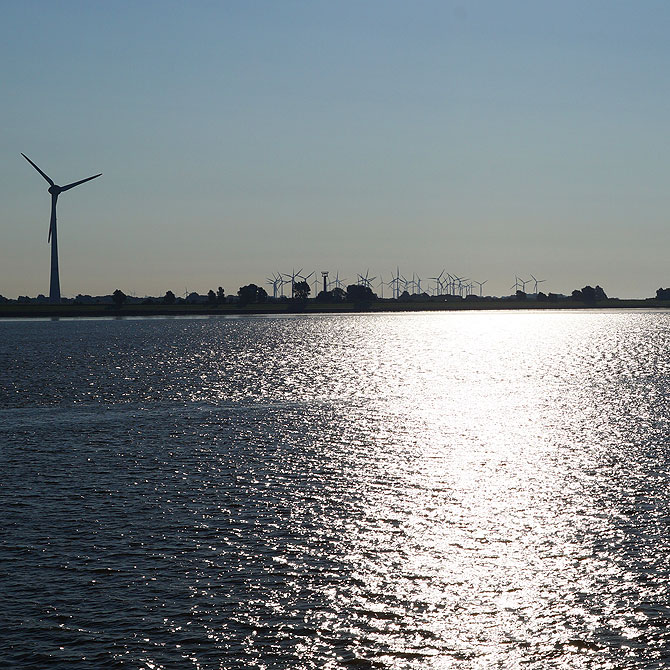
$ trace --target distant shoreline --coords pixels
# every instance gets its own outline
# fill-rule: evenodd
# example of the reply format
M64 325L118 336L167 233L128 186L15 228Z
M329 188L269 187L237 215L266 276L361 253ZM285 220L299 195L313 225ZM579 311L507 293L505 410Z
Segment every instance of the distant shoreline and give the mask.
M526 310L639 309L670 309L670 301L654 299L623 300L617 299L589 302L565 299L554 302L514 300L486 300L438 301L413 301L379 300L368 304L340 303L322 303L310 300L305 303L283 302L271 302L246 306L194 304L170 305L155 304L147 305L70 305L28 304L0 304L0 318L66 318L176 316L229 316L252 315L317 314L342 314L388 312L447 311Z

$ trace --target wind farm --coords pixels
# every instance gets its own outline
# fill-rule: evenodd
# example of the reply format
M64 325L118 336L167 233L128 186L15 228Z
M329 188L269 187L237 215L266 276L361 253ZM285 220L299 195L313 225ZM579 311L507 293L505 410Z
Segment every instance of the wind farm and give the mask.
M185 290L183 298L178 298L169 289L162 298L146 296L139 300L133 291L130 297L117 287L112 295L95 297L78 295L75 299L63 299L61 295L58 250L57 204L60 194L99 177L100 173L60 186L22 151L21 156L47 181L51 202L48 242L51 246L51 261L48 303L56 316L71 313L58 308L83 307L87 313L95 315L110 305L120 312L124 304L133 305L132 313L156 313L166 310L171 313L181 308L188 314L202 309L206 313L265 311L339 311L350 309L377 311L383 310L394 311L412 309L448 310L459 309L606 307L648 307L650 298L622 303L616 299L613 303L599 285L573 289L569 294L539 291L540 285L548 281L529 272L525 279L516 272L510 294L501 296L484 295L484 286L490 281L474 279L443 269L431 276L415 272L402 274L398 264L390 274L390 280L385 282L381 273L371 275L370 266L363 272L357 272L355 283L347 285L339 270L304 271L304 266L286 271L275 271L264 280L271 290L271 295L260 286L253 283L240 287L236 293L226 296L222 286L203 295ZM0 316L44 316L44 300L27 298L18 300L21 308L12 307L14 301L0 296ZM658 289L654 306L667 307L667 289ZM390 289L391 297L385 299L384 288ZM526 288L530 283L533 293L527 293ZM81 313L75 308L74 316Z
M484 295L484 287L490 279L479 280L442 268L439 273L429 274L414 271L402 274L398 263L386 282L382 272L371 274L370 265L362 272L354 272L355 282L348 284L346 278L340 278L340 270L304 270L305 265L285 271L276 271L263 282L270 288L270 293L253 283L248 285L258 288L253 301L242 300L243 305L237 305L237 293L228 294L225 302L228 310L243 307L245 311L260 309L259 304L264 304L261 311L282 306L294 309L299 302L302 310L320 311L333 304L341 303L337 309L346 309L346 304L351 303L371 309L407 310L409 304L418 309L489 309L493 306L528 308L569 307L571 298L578 300L577 307L583 302L577 294L597 297L586 300L593 307L595 302L608 307L631 306L647 306L653 298L633 299L611 303L599 285L594 289L588 285L565 293L540 290L548 280L529 273L524 276L514 273L514 282L508 289L509 293ZM111 299L111 295L95 298L79 294L74 298L63 298L60 284L57 215L57 205L60 194L101 176L99 173L61 186L22 151L21 156L47 181L51 202L48 241L51 246L51 259L48 303L55 308L63 304L102 304ZM187 310L212 301L205 296L185 290L183 297L165 301L165 296L137 298L135 291L130 291L130 298L118 288L114 294L123 294L129 303L149 305L167 304L171 311L185 305ZM21 295L18 301L24 305L46 302L40 294L35 300ZM219 286L216 299L217 309L221 310L224 302L220 299L223 289ZM14 302L0 295L0 305ZM12 310L5 307L0 314L11 314ZM390 297L384 295L385 288L390 290ZM659 289L665 297L666 289ZM347 271L352 272L350 262Z
M205 293L191 292L187 289L179 296L169 290L163 295L138 297L134 291L127 295L119 289L103 296L79 295L73 298L64 298L52 290L48 299L44 296L11 300L0 296L0 317L108 316L112 313L118 316L185 315L210 315L308 313L387 312L485 310L525 310L670 308L670 289L658 289L655 296L637 299L610 298L598 284L564 292L540 291L540 285L550 280L528 273L525 278L516 273L509 293L502 295L485 294L484 288L490 280L472 279L444 268L438 273L421 275L415 271L403 274L397 264L384 281L382 272L372 275L370 267L354 274L356 282L348 283L338 270L306 271L303 266L294 266L289 270L273 272L265 278L266 291L261 284L249 283L227 294L221 286ZM57 260L52 266L52 287L58 289ZM96 175L63 187L53 187L57 193L100 175ZM50 240L54 240L55 216ZM529 284L534 291L525 292ZM390 290L390 296L384 294L385 288Z

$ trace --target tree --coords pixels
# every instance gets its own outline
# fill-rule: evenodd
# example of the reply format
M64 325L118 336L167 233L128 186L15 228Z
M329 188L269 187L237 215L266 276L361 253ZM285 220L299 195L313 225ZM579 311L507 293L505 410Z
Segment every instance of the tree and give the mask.
M239 304L242 306L252 303L256 301L257 291L258 287L254 284L249 284L239 288L238 292Z
M603 289L598 285L596 285L595 290L595 299L598 300L606 300L609 298L608 297Z
M295 282L293 285L293 297L298 300L305 300L308 298L310 291L310 287L307 281L303 281Z
M208 303L213 304L216 302L216 293L211 289L207 292Z
M351 302L360 303L365 303L374 301L377 297L369 287L356 284L347 286L346 299Z
M120 308L122 304L126 301L127 297L125 293L119 289L117 289L113 292L112 297L115 305Z
M176 299L175 295L172 291L168 290L165 295L163 299L164 304L171 305L175 304Z
M320 302L332 303L336 303L343 302L346 298L346 294L344 290L338 287L337 287L329 291L320 291L315 299Z
M216 300L218 304L223 304L225 301L225 293L223 287L219 286L217 290L216 296Z
M581 299L586 302L595 302L596 297L596 293L594 288L588 285L581 289Z
M344 290L340 287L336 287L330 291L332 298L333 302L342 302L346 300L346 294Z
M266 290L252 283L248 285L241 287L238 291L239 302L242 307L248 304L258 303L262 303L266 301L268 296Z
M572 291L572 298L576 300L580 300L584 302L594 302L608 299L608 298L604 290L598 285L594 288L589 285L587 285L580 290L576 289Z

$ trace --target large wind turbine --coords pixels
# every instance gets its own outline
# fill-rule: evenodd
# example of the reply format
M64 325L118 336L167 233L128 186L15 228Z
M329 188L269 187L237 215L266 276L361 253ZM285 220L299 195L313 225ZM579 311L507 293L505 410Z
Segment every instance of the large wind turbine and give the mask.
M71 183L65 186L59 186L45 173L23 153L21 155L35 168L50 185L48 191L51 195L51 213L48 239L51 243L51 264L50 287L49 299L50 303L60 303L60 291L58 261L57 236L56 215L56 207L58 196L63 192L71 189L81 184L96 178L102 175L102 173Z

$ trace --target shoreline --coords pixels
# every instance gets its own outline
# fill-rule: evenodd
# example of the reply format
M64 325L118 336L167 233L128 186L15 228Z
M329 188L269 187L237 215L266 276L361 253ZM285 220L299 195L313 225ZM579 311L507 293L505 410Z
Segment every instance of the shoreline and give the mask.
M69 318L179 316L231 316L254 315L319 314L340 314L390 312L519 310L543 310L644 309L662 310L670 309L670 301L654 299L632 300L609 299L595 302L585 302L568 299L552 302L542 302L517 300L427 301L412 301L380 300L367 304L341 303L318 303L312 300L302 303L285 302L256 304L240 307L236 305L125 305L119 307L112 305L60 305L38 304L0 304L0 319L31 318Z

